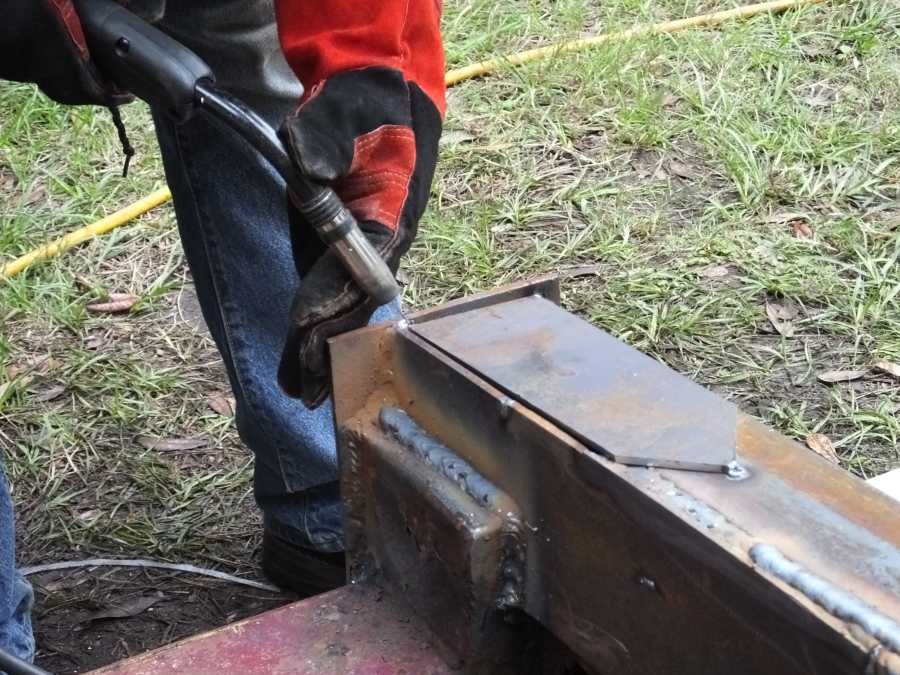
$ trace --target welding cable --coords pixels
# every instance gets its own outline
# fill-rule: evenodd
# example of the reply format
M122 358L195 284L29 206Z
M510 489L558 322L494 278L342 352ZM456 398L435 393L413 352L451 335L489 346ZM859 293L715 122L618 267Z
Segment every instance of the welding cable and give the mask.
M10 675L52 675L48 672L15 656L0 648L0 672Z
M775 14L799 7L821 3L825 0L773 0L768 2L759 3L682 19L634 27L630 29L567 41L553 45L528 50L497 58L484 61L449 71L445 74L445 85L450 87L466 80L489 75L504 67L520 65L549 58L554 56L579 52L607 44L644 36L673 33L693 28L717 25L735 19L745 19L764 13ZM117 228L159 205L169 201L172 196L168 188L162 188L148 196L113 214L46 244L5 265L0 273L0 277L12 277L36 262L50 258L76 245Z

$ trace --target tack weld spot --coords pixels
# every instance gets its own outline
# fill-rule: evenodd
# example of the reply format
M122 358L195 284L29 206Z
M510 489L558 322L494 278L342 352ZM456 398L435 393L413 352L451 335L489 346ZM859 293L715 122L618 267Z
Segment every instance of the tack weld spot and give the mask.
M798 564L788 559L774 546L767 544L756 544L750 550L750 555L755 564L798 590L811 600L839 619L856 624L869 634L894 651L900 652L900 624L879 612L849 592L811 573Z
M667 476L661 473L657 475L661 483L667 484L671 487L663 492L670 501L682 511L687 512L693 521L709 529L717 529L729 532L737 532L743 535L751 536L750 532L705 502L684 491L677 483Z

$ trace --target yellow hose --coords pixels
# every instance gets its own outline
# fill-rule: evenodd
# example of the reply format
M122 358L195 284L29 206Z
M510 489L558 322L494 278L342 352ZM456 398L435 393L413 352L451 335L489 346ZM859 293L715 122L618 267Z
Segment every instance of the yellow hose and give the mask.
M821 3L825 0L775 0L683 19L636 27L629 29L566 42L516 53L509 56L484 61L446 72L445 83L449 87L465 80L489 74L505 66L515 66L562 54L586 50L601 45L647 35L672 33L690 28L715 25L734 19L748 18L762 13L779 13L796 7ZM12 277L36 262L52 257L74 246L101 234L108 232L171 199L171 193L168 188L162 188L123 209L40 247L5 265L0 276Z
M157 190L136 202L100 220L71 232L57 239L43 245L4 266L2 276L7 277L12 277L25 269L35 262L47 259L94 237L108 232L171 199L171 191L166 187Z
M656 34L672 33L691 28L715 25L734 19L746 18L763 13L778 13L794 7L820 3L825 0L775 0L673 21L634 27L629 29L566 42L516 53L506 57L492 59L449 71L445 77L446 86L452 86L465 80L489 74L504 66L516 66L561 54L580 51L612 42L622 41L637 37Z

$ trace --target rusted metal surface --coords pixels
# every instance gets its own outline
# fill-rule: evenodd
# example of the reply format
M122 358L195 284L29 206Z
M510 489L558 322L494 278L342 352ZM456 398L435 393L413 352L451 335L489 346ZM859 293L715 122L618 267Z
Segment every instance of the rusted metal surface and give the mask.
M435 653L424 630L411 620L408 610L376 589L348 586L341 589L280 608L96 671L95 675L221 675L233 673L245 675L450 675L451 671Z
M533 295L414 324L413 331L520 401L537 410L588 445L612 459L627 464L724 472L735 455L736 408L730 403L594 327L542 297Z
M428 531L435 510L424 499L407 498L420 507L413 513L395 511L391 528L380 529L382 506L397 498L374 489L389 463L406 450L380 421L383 409L402 409L432 442L446 448L515 504L521 541L522 571L519 610L505 608L500 591L493 592L492 625L521 624L522 613L560 639L588 672L600 675L647 674L821 675L843 673L900 674L900 657L868 629L753 562L750 551L759 544L774 547L780 555L891 621L900 619L900 505L752 419L739 415L735 423L737 458L747 471L743 481L722 474L628 466L608 460L551 421L533 400L511 401L508 393L483 378L466 362L471 356L444 352L410 331L384 327L344 336L332 343L348 544L358 577L377 580L398 597L414 600L440 583L462 599L502 585L503 565L486 561L474 576L404 576L383 561L395 545L410 546L410 531ZM455 647L444 629L467 619L460 602L420 615L449 651ZM454 313L459 332L483 333L488 302L483 298L477 311ZM440 555L442 541L439 535L416 553L423 571ZM422 482L403 485L404 493L431 492L435 474L422 471ZM460 655L467 672L494 672L473 654ZM515 656L515 646L488 656L507 661ZM380 369L384 376L366 379L363 369ZM476 588L472 577L495 580ZM477 630L484 616L467 616ZM532 373L540 382L546 368Z
M560 303L560 291L559 278L554 275L547 275L524 281L513 283L498 289L453 300L434 308L430 308L410 315L409 321L417 324L461 313L468 313L479 308L496 305L516 299L534 296L540 296L556 304Z
M368 469L359 473L360 480L354 487L355 501L369 506L358 514L366 530L379 532L379 537L371 539L367 554L372 560L353 559L351 575L358 581L373 566L417 592L403 597L421 616L441 617L440 640L451 648L444 653L454 667L497 651L497 646L508 637L495 612L498 602L507 608L521 603L522 562L520 553L518 508L509 497L448 448L431 439L399 408L385 407L379 412L378 423L383 434L377 444L358 449L366 455Z

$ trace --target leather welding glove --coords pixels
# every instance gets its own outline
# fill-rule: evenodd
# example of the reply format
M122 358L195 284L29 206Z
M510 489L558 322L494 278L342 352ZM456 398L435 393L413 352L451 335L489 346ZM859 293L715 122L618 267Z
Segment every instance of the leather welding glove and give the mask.
M274 0L280 40L285 57L307 90L298 110L286 120L280 132L297 167L310 178L331 185L357 219L361 227L394 272L413 241L428 198L435 167L445 105L444 60L440 31L441 0L381 0L374 2L343 0L315 3L304 0ZM280 365L279 380L284 391L314 407L326 399L331 381L326 341L333 336L366 325L376 306L362 293L334 255L327 251L301 223L294 230L294 255L301 281L293 306L290 327Z
M8 0L4 6L4 17L0 25L0 79L35 83L51 98L60 103L115 105L129 100L105 83L90 58L81 25L72 0Z
M437 107L418 85L407 81L401 71L383 66L340 72L323 83L283 125L282 134L293 160L304 174L319 182L330 184L357 219L360 226L394 273L417 233L417 225L426 205L435 168L442 119ZM289 395L300 398L310 407L320 404L328 394L330 373L326 342L330 337L366 325L377 306L361 291L332 252L326 250L295 211L293 228L294 254L301 282L292 310L291 322L279 371L280 385Z

